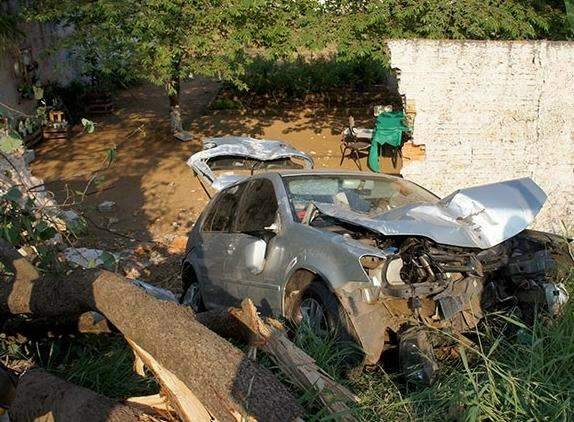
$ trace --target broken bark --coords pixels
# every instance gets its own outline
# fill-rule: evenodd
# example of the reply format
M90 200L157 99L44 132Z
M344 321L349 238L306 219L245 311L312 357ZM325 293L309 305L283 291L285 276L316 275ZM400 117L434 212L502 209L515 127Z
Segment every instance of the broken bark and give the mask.
M171 372L162 367L152 356L132 341L127 339L130 346L148 369L154 373L155 377L166 393L170 403L176 408L177 413L184 422L211 422L213 418L203 405L191 391Z
M163 417L167 417L169 421L173 419L172 415L175 416L175 412L165 396L158 394L135 397L131 397L125 400L126 404L135 408L139 409L148 414L156 414Z
M22 421L43 421L47 422L56 421L99 421L119 422L152 420L139 410L115 401L82 387L74 385L40 369L31 369L20 377L16 391L16 396L10 407L10 420L15 422Z
M259 347L269 355L288 378L300 388L306 391L315 391L321 401L338 420L345 421L351 421L355 420L347 404L357 402L358 398L349 390L335 381L316 364L315 360L308 355L289 340L281 328L281 324L269 318L265 323L259 316L253 303L250 299L245 299L242 303L242 309L231 308L225 312L206 312L197 315L197 320L203 323L209 328L224 336L231 334L236 338L239 334L253 346ZM237 327L238 321L241 327ZM233 327L230 333L229 327Z
M272 421L294 420L303 411L288 389L277 380L272 373L248 360L242 352L195 320L192 311L174 303L157 300L116 274L105 271L76 271L66 276L65 280L40 279L34 268L14 250L6 247L6 243L0 240L0 258L15 274L12 283L5 282L0 284L0 312L4 313L55 316L65 314L80 314L87 311L96 311L102 314L123 334L145 350L166 369L176 375L197 397L210 413L220 421L235 421L236 414L252 416L259 420Z

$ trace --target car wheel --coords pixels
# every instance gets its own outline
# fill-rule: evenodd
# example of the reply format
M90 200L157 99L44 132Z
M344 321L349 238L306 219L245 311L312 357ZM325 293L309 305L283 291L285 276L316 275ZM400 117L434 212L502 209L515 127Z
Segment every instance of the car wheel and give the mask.
M318 336L324 338L329 336L333 336L342 341L353 341L353 330L346 314L334 294L323 284L319 282L313 282L303 291L299 298L294 304L291 319L298 325L305 323Z
M192 310L196 313L202 312L206 310L201 294L199 283L195 274L195 273L191 267L186 267L182 272L182 280L184 288L184 292L180 298L180 304L187 306L190 306Z

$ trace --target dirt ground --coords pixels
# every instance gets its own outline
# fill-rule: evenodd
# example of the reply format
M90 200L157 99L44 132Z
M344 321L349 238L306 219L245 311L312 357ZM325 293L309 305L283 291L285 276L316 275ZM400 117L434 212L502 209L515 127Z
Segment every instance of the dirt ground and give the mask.
M176 236L185 236L208 201L207 197L185 161L201 148L202 139L210 136L245 135L261 138L284 140L313 156L317 168L339 168L341 133L348 121L349 112L354 115L358 125L367 124L371 121L369 105L361 109L329 108L324 105L309 107L299 105L295 108L246 110L210 110L209 105L221 88L216 82L199 79L185 85L182 98L183 126L195 136L191 142L182 143L170 136L167 98L161 88L143 85L120 92L115 100L115 111L111 115L93 118L97 128L93 134L85 134L78 129L70 140L49 140L37 147L32 172L44 180L59 202L83 213L90 221L90 234L81 240L81 245L95 247L111 251L119 251L148 242L161 246L162 254L168 256L171 263L161 276L173 280L176 263L182 257L167 248ZM116 205L112 212L102 213L97 210L97 205L105 201L114 201ZM117 150L116 160L106 169L107 151L114 146ZM393 171L390 159L381 159L382 170ZM351 160L346 160L341 167L352 169L357 167ZM171 282L158 282L170 286ZM363 169L367 168L364 158Z

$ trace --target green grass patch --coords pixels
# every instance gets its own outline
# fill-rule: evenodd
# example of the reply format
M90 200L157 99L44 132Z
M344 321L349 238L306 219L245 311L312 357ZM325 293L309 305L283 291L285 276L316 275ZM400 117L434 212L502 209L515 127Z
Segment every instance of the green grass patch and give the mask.
M353 371L344 365L355 350L330 339L321 340L304 331L297 331L295 342L317 360L319 365L358 395L361 402L354 410L357 419L363 421L516 421L568 421L574 419L574 303L568 303L560 317L551 318L540 312L535 318L533 326L529 327L508 313L490 314L475 333L475 347L465 347L455 343L455 355L441 360L438 378L434 385L425 387L407 385L399 372L386 372L382 367L372 372ZM330 420L329 416L313 395L309 392L300 394L301 402L309 410L304 420Z
M155 394L160 390L153 377L139 377L133 370L133 353L120 335L81 335L77 337L50 338L36 341L30 341L18 344L11 339L1 339L0 344L0 354L3 358L28 360L56 375L74 384L84 387L111 398L122 399L129 397Z

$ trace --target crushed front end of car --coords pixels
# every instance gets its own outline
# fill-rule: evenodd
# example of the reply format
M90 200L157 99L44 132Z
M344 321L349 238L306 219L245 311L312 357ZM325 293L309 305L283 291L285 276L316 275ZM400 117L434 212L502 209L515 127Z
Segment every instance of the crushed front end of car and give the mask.
M373 286L365 290L363 283L349 283L337 289L336 293L354 327L356 337L364 350L366 364L377 364L385 348L398 347L402 370L413 380L432 382L436 368L433 356L433 345L426 333L441 330L455 337L474 331L486 312L504 309L517 309L525 322L531 322L538 307L555 316L569 299L563 281L573 265L568 240L556 235L526 229L543 205L546 196L529 178L458 191L435 204L412 204L375 215L367 215L339 205L315 203L308 212L308 225L320 220L320 227L333 231L335 225L348 237L374 248L381 253L361 257L361 263Z

